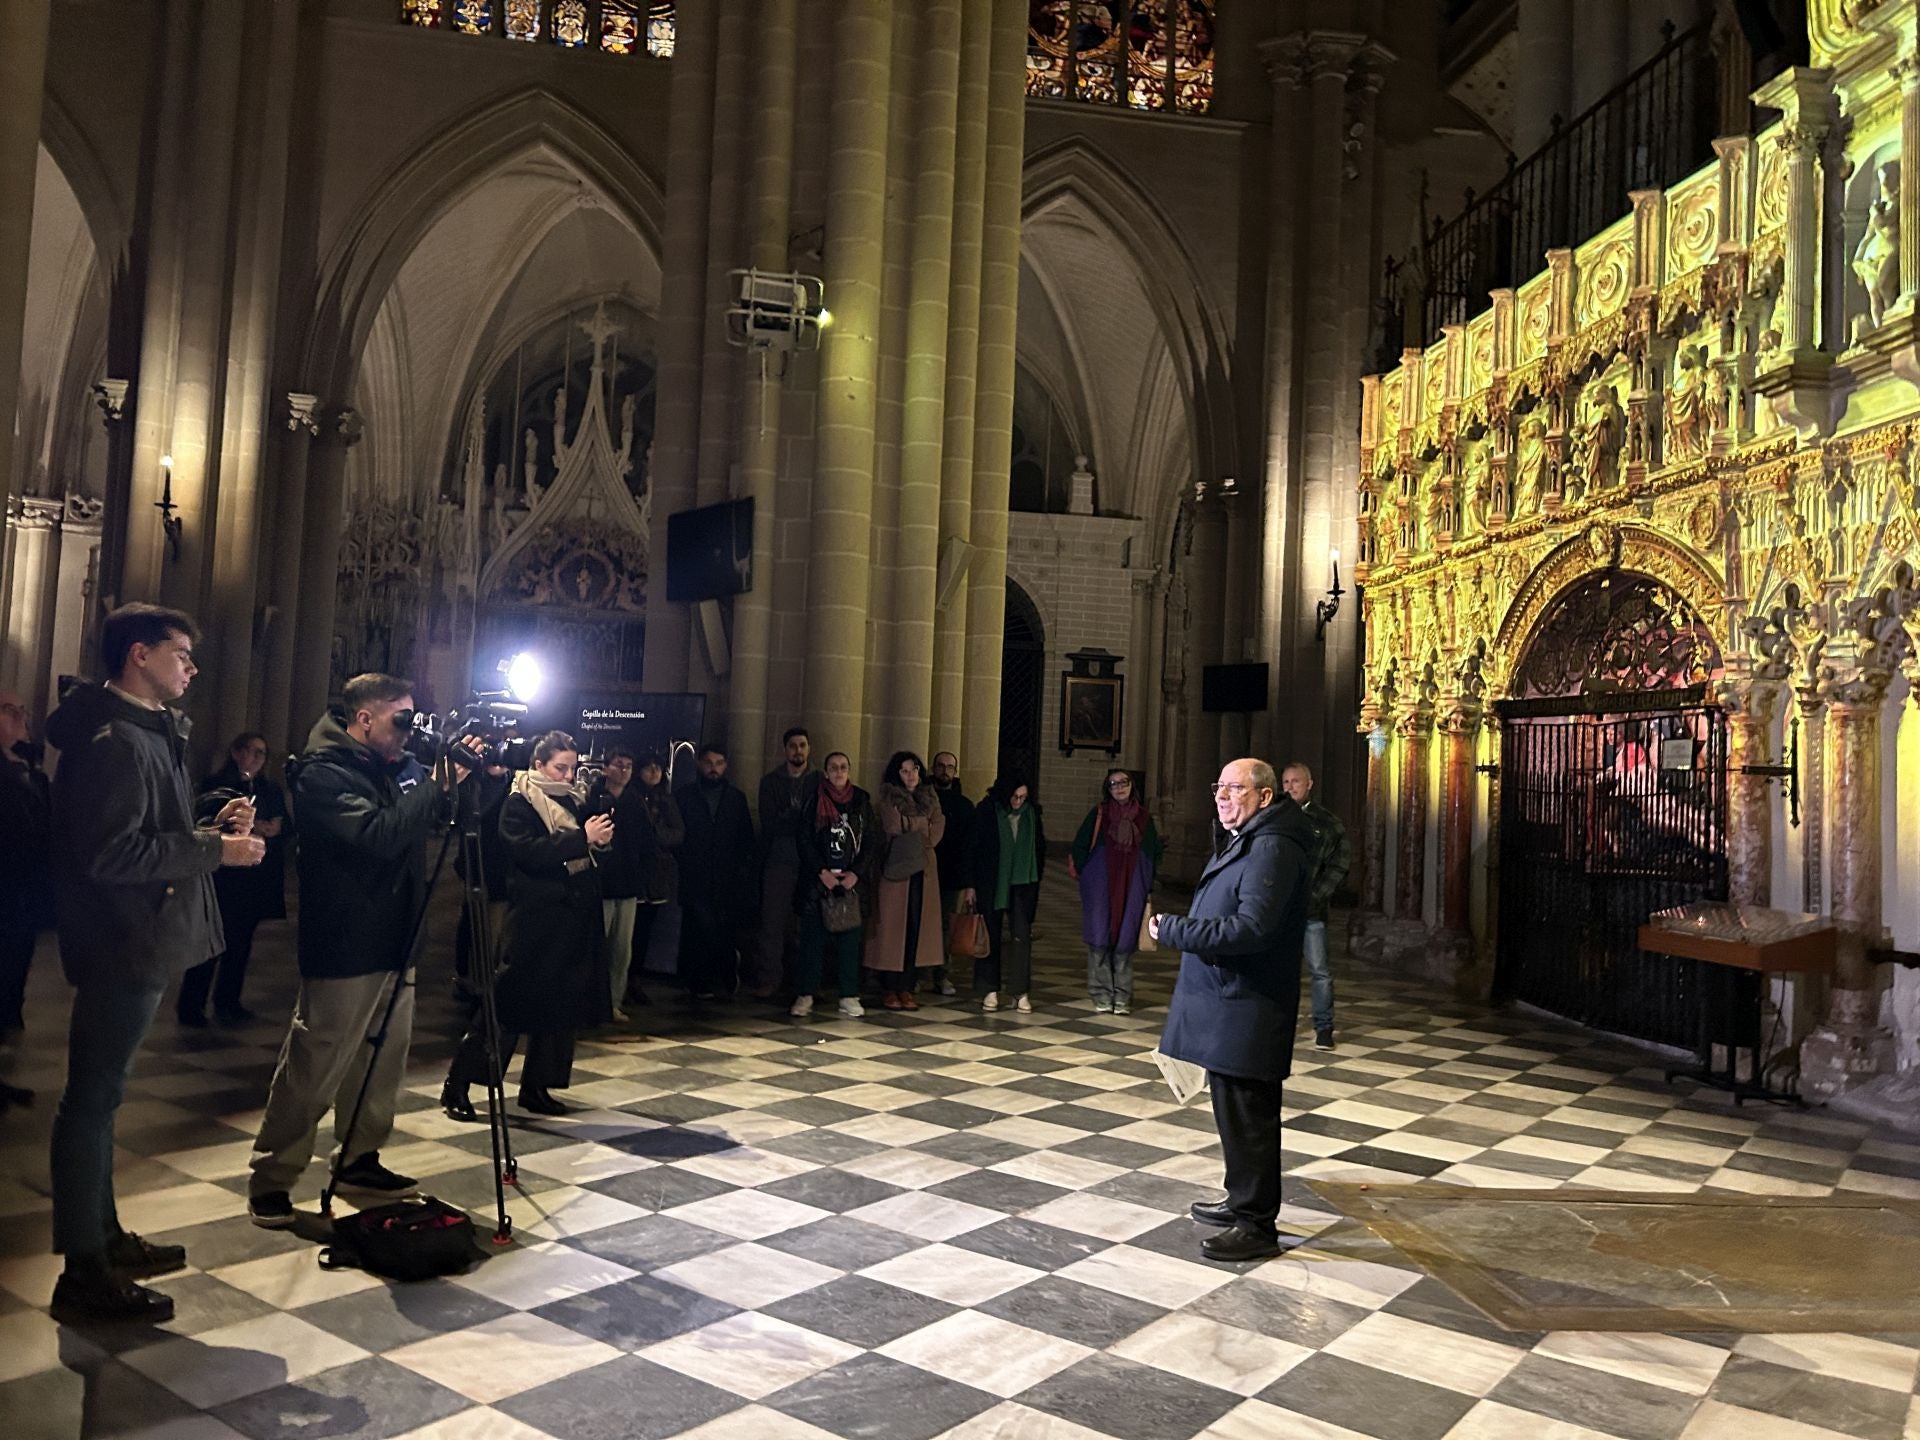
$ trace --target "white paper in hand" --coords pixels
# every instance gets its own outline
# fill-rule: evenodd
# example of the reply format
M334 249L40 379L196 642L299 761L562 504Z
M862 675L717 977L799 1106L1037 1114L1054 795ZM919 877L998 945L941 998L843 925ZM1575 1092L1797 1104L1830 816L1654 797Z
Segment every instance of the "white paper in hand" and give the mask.
M1208 1091L1208 1075L1203 1068L1190 1062L1170 1057L1155 1049L1150 1057L1159 1069L1178 1106L1186 1106Z

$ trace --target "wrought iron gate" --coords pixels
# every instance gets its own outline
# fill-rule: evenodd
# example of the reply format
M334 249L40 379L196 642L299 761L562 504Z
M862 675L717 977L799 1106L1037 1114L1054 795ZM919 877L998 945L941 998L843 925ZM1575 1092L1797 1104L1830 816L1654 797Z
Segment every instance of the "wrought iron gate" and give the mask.
M1691 1046L1699 1039L1700 993L1695 963L1646 953L1637 947L1637 928L1655 911L1690 901L1726 898L1727 747L1724 713L1706 704L1702 687L1664 692L1592 695L1499 702L1502 727L1499 933L1496 984L1498 993L1599 1028L1669 1045Z

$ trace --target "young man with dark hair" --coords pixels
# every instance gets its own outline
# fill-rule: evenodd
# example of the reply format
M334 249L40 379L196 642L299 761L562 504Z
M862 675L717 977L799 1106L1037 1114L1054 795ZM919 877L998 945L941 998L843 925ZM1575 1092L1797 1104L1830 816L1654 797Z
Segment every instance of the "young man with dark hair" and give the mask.
M248 1209L255 1224L280 1229L295 1223L290 1194L312 1157L319 1124L332 1109L337 1140L352 1146L338 1177L341 1192L390 1199L411 1193L415 1182L380 1165L378 1152L391 1133L410 1042L415 996L413 944L427 883L423 840L447 812L450 771L437 785L406 748L414 706L409 680L368 672L346 682L342 703L315 722L305 753L290 769L293 808L301 829L298 955L301 980L289 1034L281 1050L251 1162ZM387 1011L392 986L401 988L377 1056L371 1043ZM345 1133L370 1064L365 1103L351 1137Z
M47 739L62 752L53 791L52 851L63 969L76 990L71 1018L67 1084L54 1119L51 1150L55 1251L67 1257L50 1309L60 1323L163 1322L173 1317L173 1299L135 1282L185 1265L184 1248L150 1244L120 1227L113 1191L113 1124L127 1077L165 989L189 968L222 952L224 941L211 877L218 867L258 865L264 854L264 840L251 834L252 806L242 798L225 804L207 829L198 828L186 757L189 721L170 707L184 696L196 672L192 652L198 630L183 612L137 603L117 609L103 622L101 648L108 682L77 687L48 720Z
M957 757L952 751L939 751L932 756L930 776L945 819L945 831L935 850L935 858L942 885L941 900L943 917L954 915L958 908L964 885L975 805L965 795L960 782ZM930 982L942 996L952 996L957 993L950 977L949 965L944 964L931 973Z
M789 941L794 925L794 897L800 878L798 843L802 820L802 806L817 771L810 765L810 737L804 727L793 726L781 737L785 760L761 779L758 791L760 906L758 932L748 973L743 976L743 986L754 998L767 999L780 988L789 969Z
M680 860L680 895L682 910L680 974L696 1001L728 997L736 989L740 932L749 906L743 903L753 879L753 827L744 794L727 779L728 758L724 747L709 742L696 753L697 776L678 796L685 834Z
M1310 882L1309 913L1302 950L1310 985L1310 1012L1318 1049L1334 1049L1334 989L1329 958L1326 930L1331 900L1352 867L1352 845L1340 817L1313 799L1314 776L1306 761L1288 762L1282 773L1282 787L1314 829L1316 838Z

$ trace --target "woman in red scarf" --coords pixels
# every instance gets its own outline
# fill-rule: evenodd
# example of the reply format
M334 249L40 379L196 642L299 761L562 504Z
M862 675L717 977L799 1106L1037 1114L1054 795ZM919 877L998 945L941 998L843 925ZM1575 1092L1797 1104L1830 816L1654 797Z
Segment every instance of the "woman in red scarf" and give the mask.
M1088 988L1096 1012L1129 1013L1132 995L1132 968L1142 919L1163 847L1151 817L1135 797L1133 776L1123 768L1109 769L1103 783L1105 798L1090 810L1073 841L1071 871L1079 881L1083 906L1083 938L1088 948Z
M862 913L868 887L862 884L863 870L874 853L880 830L868 794L851 782L851 763L843 752L832 752L803 797L798 844L801 878L795 901L801 923L793 1018L810 1017L822 976L826 950L833 949L838 977L838 1014L848 1019L864 1015L858 987L862 942Z

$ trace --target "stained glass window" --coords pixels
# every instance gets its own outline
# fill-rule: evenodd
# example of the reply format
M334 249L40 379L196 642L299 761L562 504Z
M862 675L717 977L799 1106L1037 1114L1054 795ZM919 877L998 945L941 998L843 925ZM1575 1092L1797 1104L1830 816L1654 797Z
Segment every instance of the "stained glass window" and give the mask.
M555 43L568 47L583 47L587 41L587 25L588 21L586 0L555 0L552 11L551 34Z
M1027 93L1031 96L1078 99L1145 110L1175 109L1190 113L1205 113L1211 105L1214 33L1212 0L1033 0L1030 4Z
M487 36L501 34L512 40L528 42L546 38L564 48L595 49L607 54L670 58L675 51L675 0L397 0L401 23L424 28L447 28L463 34Z
M505 27L507 38L522 41L533 41L539 38L541 27L541 6L538 0L505 0Z

